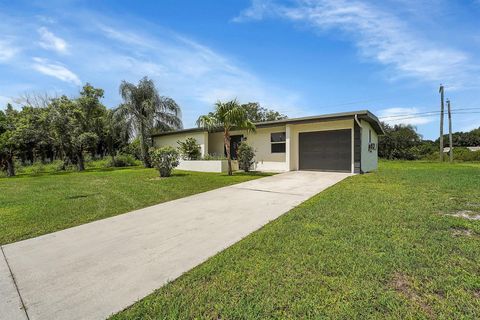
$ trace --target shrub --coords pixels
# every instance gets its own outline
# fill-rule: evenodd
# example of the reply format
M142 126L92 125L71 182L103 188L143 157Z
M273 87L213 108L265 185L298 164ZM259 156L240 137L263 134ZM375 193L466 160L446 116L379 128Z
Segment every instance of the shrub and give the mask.
M115 159L110 158L106 161L105 166L108 167L124 167L133 166L137 165L137 161L135 159L132 155L119 155L114 158Z
M65 170L65 165L64 161L60 160L53 160L49 165L51 169L52 172L60 172Z
M30 170L31 174L36 175L37 175L44 172L45 170L45 165L43 163L39 162L35 162L30 166Z
M242 142L244 143L241 143L238 149L237 153L239 168L245 171L246 172L250 171L250 169L254 162L253 158L255 157L254 148L247 144L248 143Z
M161 177L169 177L173 169L179 165L179 152L174 148L170 146L167 146L159 148L152 148L149 153L152 163L158 170Z
M141 153L140 142L139 138L136 138L133 140L127 145L123 148L122 153L123 154L125 154L133 156L135 159L140 160L141 160Z
M472 151L465 147L454 147L453 152L453 157L455 160L464 161L480 161L480 151ZM448 153L446 153L444 158L448 160Z
M191 138L188 138L184 141L176 141L179 145L179 149L182 159L187 160L196 160L200 159L201 153L201 148L199 144L197 142L195 138L189 137Z

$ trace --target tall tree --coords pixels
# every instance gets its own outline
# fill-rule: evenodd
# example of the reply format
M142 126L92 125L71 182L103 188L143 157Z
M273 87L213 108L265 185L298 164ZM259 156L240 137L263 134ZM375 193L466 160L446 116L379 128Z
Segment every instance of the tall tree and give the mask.
M100 134L103 129L103 117L106 112L106 108L101 104L100 100L103 96L103 90L94 87L87 83L83 88L78 99L72 100L64 96L53 100L51 104L51 112L53 125L54 137L58 144L58 148L64 159L69 159L71 163L76 163L79 171L85 170L84 159L84 153L95 149Z
M73 115L74 119L74 128L73 145L76 153L78 170L81 171L85 170L84 163L84 151L90 151L95 148L102 130L103 121L103 117L106 112L106 108L100 101L104 94L103 89L95 88L87 83L83 88L75 102L75 107Z
M153 129L160 131L168 131L182 128L182 123L180 117L181 112L178 104L172 99L168 97L160 96L152 80L145 77L136 85L122 80L119 90L124 102L120 106L117 110L127 116L133 134L137 135L140 141L140 145L143 163L145 167L151 167L148 151L150 143L150 136Z
M8 177L15 176L14 156L17 150L18 146L18 140L16 128L18 113L9 103L4 113L0 111L0 166L5 168Z
M128 125L127 120L123 115L115 110L109 109L106 113L104 119L104 139L106 146L107 151L114 162L117 151L128 145L130 137Z
M286 115L280 113L280 112L262 107L258 102L249 102L240 106L246 110L247 116L249 120L255 123L262 122L280 120L288 118Z
M416 154L412 148L419 146L423 138L417 133L415 128L411 125L402 125L402 124L391 126L386 123L382 123L386 135L379 137L379 145L378 152L380 157L391 159L397 159L412 160L416 158Z
M251 120L249 119L246 110L235 100L223 102L218 101L215 105L215 110L206 115L200 116L197 121L198 126L210 131L222 129L224 134L224 144L227 156L228 164L228 174L232 176L232 169L230 147L230 132L235 129L240 130L255 131L255 126Z
M48 116L48 108L44 107L35 107L26 105L18 114L16 125L18 148L18 157L21 159L22 163L32 163L37 160L46 161L47 158L51 159L53 156L52 139L49 128L49 124L50 120Z

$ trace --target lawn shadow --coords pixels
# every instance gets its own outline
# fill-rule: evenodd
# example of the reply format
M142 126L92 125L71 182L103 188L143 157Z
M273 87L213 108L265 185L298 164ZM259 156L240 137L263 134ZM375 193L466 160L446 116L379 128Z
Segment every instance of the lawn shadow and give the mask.
M65 197L65 199L71 200L75 199L86 198L93 196L95 196L95 194L81 194L77 195L74 195Z
M83 171L72 170L60 171L54 171L48 172L50 171L35 173L31 173L17 172L16 176L10 177L6 177L0 176L0 179L22 178L42 177L45 176L59 176L78 173L99 172L107 172L125 170L129 169L130 170L140 170L145 168L141 166L131 166L127 167L113 167L105 168L99 167L87 168Z

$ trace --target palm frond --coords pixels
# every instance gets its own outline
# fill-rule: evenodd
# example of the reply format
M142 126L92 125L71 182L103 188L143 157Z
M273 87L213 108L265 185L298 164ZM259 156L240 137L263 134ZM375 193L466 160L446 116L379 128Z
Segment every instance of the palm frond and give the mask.
M201 115L197 120L197 126L206 130L211 131L209 132L214 131L220 127L222 127L221 126L217 118L214 117L209 115Z

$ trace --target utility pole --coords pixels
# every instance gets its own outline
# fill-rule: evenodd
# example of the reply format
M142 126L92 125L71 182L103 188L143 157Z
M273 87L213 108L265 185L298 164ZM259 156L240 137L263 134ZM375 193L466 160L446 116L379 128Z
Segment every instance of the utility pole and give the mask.
M444 145L443 136L444 116L444 87L441 83L439 90L440 96L441 94L441 99L440 126L440 162L443 162L443 151Z
M453 144L452 131L452 127L451 110L451 106L450 101L451 100L447 99L448 116L449 126L449 144L450 148L449 153L449 161L452 162L453 162Z

